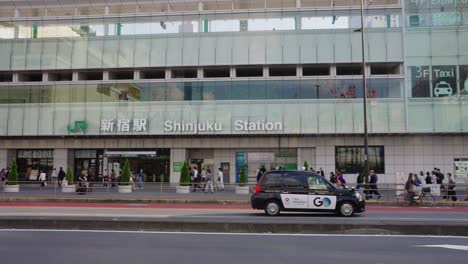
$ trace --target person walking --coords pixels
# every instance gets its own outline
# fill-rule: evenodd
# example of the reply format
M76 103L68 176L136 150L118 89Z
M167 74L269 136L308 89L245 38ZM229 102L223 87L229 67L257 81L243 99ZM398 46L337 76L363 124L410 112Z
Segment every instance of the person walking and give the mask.
M337 178L334 172L330 172L330 182L334 184L334 185L338 187L337 182Z
M377 199L380 199L381 197L380 192L379 194L377 186L378 178L377 174L372 170L371 169L370 173L369 188L370 186L369 194L369 198L371 199L373 194L378 195Z
M58 173L55 167L52 172L50 180L51 180L51 184L56 182L58 177Z
M57 178L59 188L60 187L62 187L63 180L64 180L66 175L62 167L60 167L59 170Z
M214 192L213 187L213 175L210 169L209 167L206 171L206 176L205 174L206 179L206 183L205 185L204 192L207 193L209 189L211 194L215 193Z
M363 185L364 181L362 173L358 173L356 183L357 181L357 184L356 189L359 190Z
M6 173L5 168L1 168L3 169L0 171L0 180L2 183L6 181Z
M141 169L138 171L137 178L137 185L140 190L144 189L143 188L143 169Z
M346 185L346 180L344 178L342 173L340 171L337 177L337 181L340 187L340 188L344 189Z
M41 184L40 187L41 185L41 189L44 189L47 185L46 181L47 177L45 171L40 171L39 178L39 180Z
M218 168L218 174L216 188L217 190L224 191L224 182L222 181L224 181L223 177L224 179L222 168Z
M103 176L103 187L108 187L108 185L110 177L108 169L105 169Z

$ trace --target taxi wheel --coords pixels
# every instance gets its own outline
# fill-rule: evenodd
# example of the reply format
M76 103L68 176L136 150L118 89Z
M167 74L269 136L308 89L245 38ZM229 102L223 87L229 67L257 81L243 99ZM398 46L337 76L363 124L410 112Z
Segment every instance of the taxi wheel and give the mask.
M278 202L273 200L266 202L265 211L265 213L269 216L278 216L280 213L280 206Z
M349 202L344 202L340 204L338 213L342 216L347 217L353 216L355 212L355 208L353 204Z

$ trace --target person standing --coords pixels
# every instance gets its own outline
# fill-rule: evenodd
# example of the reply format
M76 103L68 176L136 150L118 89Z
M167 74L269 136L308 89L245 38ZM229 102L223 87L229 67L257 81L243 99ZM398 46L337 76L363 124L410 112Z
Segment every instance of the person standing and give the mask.
M457 201L456 190L455 192L456 183L453 178L452 174L451 173L447 173L448 177L448 183L447 187L448 191L447 192L448 196L447 199L451 199L453 201Z
M338 187L337 182L337 178L334 172L330 172L330 182L334 184L334 185Z
M431 178L432 184L436 184L437 182L436 171L434 171L436 170L432 171Z
M337 181L340 187L340 188L344 189L346 185L346 180L344 178L342 173L338 171Z
M108 185L109 179L110 175L109 177L109 173L108 169L105 169L103 176L103 187L107 187Z
M205 193L207 193L209 188L211 194L215 193L214 192L213 187L213 175L209 167L206 171L206 182L204 190Z
M224 191L223 173L222 168L218 168L218 174L217 183L217 187L216 185L217 190Z
M141 168L138 172L137 177L137 185L140 190L144 189L143 188L143 171Z
M357 182L356 180L357 184L356 189L359 190L363 185L364 181L362 173L358 173L357 178Z
M426 172L426 176L425 180L426 184L432 184L432 179L430 173L431 172Z
M3 169L0 171L0 181L2 182L6 181L6 173L5 168L1 168Z
M194 190L192 191L196 192L197 188L201 188L198 183L200 182L200 179L198 171L196 167L193 167L193 174L194 188L193 186Z
M51 176L51 183L54 182L54 184L57 180L58 174L56 168L54 168L52 173Z
M324 178L325 176L324 177L324 172L322 168L320 168L320 172L319 170L321 176Z
M370 173L369 188L370 186L369 195L369 199L370 197L371 199L373 194L378 195L377 199L380 199L381 197L380 192L379 194L377 186L378 178L378 177L376 173L372 170L371 169Z
M110 177L111 179L111 187L116 187L116 182L115 184L116 178L116 174L114 169L112 169Z

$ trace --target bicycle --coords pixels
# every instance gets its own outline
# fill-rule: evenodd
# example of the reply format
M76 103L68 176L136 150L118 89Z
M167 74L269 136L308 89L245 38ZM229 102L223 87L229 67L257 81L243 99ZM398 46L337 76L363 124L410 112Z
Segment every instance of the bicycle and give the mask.
M423 206L429 207L433 206L435 201L435 197L431 194L428 192L423 190L419 195L411 196L411 194L406 191L402 193L397 196L397 204L400 206L408 206L420 204Z

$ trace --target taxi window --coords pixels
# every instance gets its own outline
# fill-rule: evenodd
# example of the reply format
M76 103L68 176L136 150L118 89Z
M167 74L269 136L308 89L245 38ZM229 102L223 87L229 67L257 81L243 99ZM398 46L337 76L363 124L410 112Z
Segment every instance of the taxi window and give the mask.
M281 173L269 173L265 174L262 185L267 188L277 188L281 187L282 182Z
M284 179L283 177L283 186L293 188L302 188L307 187L307 182L305 177L302 173L288 172L285 175Z
M329 187L325 180L320 176L308 176L307 179L309 185L309 189L320 190L328 190Z

